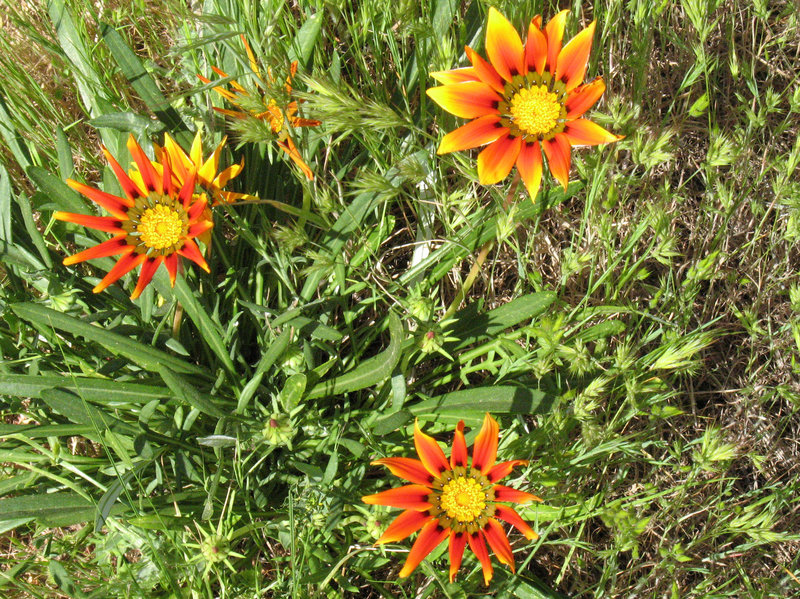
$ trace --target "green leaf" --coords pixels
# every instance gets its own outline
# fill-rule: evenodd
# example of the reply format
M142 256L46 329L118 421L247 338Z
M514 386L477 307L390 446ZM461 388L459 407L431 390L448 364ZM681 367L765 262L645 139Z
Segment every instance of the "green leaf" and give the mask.
M120 69L144 103L169 130L175 133L176 141L184 147L190 147L192 139L178 112L171 106L134 52L130 49L117 31L107 24L102 23L100 27L101 34Z
M221 326L214 322L204 307L198 300L195 291L190 289L183 277L178 277L175 284L174 293L177 300L181 303L185 312L197 327L201 336L221 362L229 374L236 376L237 371L223 341L223 335Z
M404 409L390 414L381 416L376 420L372 426L372 431L374 435L381 436L400 429L413 418L412 414Z
M401 355L401 348L404 335L403 326L399 318L394 312L390 312L389 317L390 345L386 350L378 355L368 359L352 370L340 376L316 385L308 394L308 399L333 396L365 388L374 385L390 376Z
M264 375L280 357L284 354L289 343L291 332L287 327L270 345L268 350L263 354L261 359L258 364L255 373L242 390L237 403L236 413L239 414L243 413L256 391L262 380Z
M222 418L228 415L224 410L216 405L209 395L201 393L191 385L164 365L158 365L155 369L161 376L176 398L191 406L196 408L202 412L218 418Z
M8 520L20 518L35 518L39 523L52 527L66 527L92 520L95 512L95 507L93 503L74 492L67 492L53 493L38 493L34 495L25 495L0 500L0 520Z
M456 391L423 401L409 408L413 415L430 415L456 421L468 417L481 420L485 412L493 414L547 414L553 409L556 398L542 391L523 387L501 386L482 387Z
M54 559L50 559L49 564L49 571L54 581L60 590L72 599L84 599L86 596L76 585L67 571L60 562Z
M9 176L4 166L0 163L0 251L4 251L6 247L11 246L13 242L11 216L11 189Z
M42 391L58 387L72 392L88 401L112 405L129 403L138 404L143 404L153 400L158 400L169 396L169 392L165 388L150 385L122 382L98 378L86 378L73 376L4 374L0 379L0 396L9 396L25 398L40 398Z
M34 303L17 303L11 305L12 311L21 318L39 326L48 326L78 336L83 337L89 341L98 343L113 353L127 358L144 369L151 371L157 371L162 365L177 372L208 378L206 371L157 349L104 329Z
M106 428L120 432L137 433L136 427L104 413L99 409L84 401L72 392L59 389L48 389L41 392L41 398L53 411L66 417L75 424L89 426L96 431L100 431Z
M526 295L492 310L485 314L476 314L477 305L471 305L453 315L456 322L446 329L446 334L456 336L459 341L445 346L448 351L457 350L482 339L492 338L504 330L542 314L556 299L555 293L548 291Z
M31 166L25 172L37 186L39 190L43 193L57 205L59 209L70 212L77 213L82 213L86 212L86 206L78 193L73 190L60 179L56 177L43 168L36 166Z
M317 13L309 17L299 30L295 38L294 43L289 53L290 60L298 60L302 66L307 66L320 33L322 25L324 11L318 11Z

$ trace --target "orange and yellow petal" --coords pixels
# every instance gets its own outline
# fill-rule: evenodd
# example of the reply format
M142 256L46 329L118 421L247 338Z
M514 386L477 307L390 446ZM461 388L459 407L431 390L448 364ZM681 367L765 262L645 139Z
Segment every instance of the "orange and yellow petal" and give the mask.
M409 553L405 563L398 576L402 578L409 576L422 560L445 539L451 530L441 527L437 519L431 519L422 529L419 535L415 541Z
M576 88L568 95L565 105L567 112L567 120L575 119L581 116L598 101L603 94L606 88L605 84L602 78L598 77L594 80Z
M523 61L524 51L521 39L513 25L498 11L494 7L490 7L488 17L485 46L488 57L495 70L507 81L511 81L514 76L520 74L525 74L526 66Z
M473 449L472 468L480 470L482 474L488 473L494 465L496 459L498 443L499 426L496 420L486 412L482 426L475 440Z
M147 258L142 264L136 287L130 297L133 300L137 299L145 288L151 281L158 267L163 260L163 256L155 256L157 257Z
M528 464L528 460L512 460L497 464L490 470L487 476L490 482L494 483L504 478L510 474L514 467Z
M126 240L126 234L122 234L71 256L64 258L63 264L68 266L88 260L93 259L107 257L126 253L130 247Z
M583 145L591 146L614 142L623 138L623 136L619 136L608 131L599 125L586 119L577 119L572 121L567 121L564 133L572 146Z
M376 542L376 545L399 541L407 537L416 532L425 525L428 521L434 518L426 512L414 510L406 510L399 515L387 528L381 536Z
M543 72L547 58L547 40L540 27L540 18L531 20L528 30L525 51L525 59L529 71L535 70L540 76Z
M103 208L115 217L123 219L127 218L126 208L134 205L130 200L116 196L67 178L66 182L71 188L85 196Z
M429 73L430 76L441 84L446 85L454 84L469 81L476 81L480 80L474 67L463 67L445 71L438 71Z
M595 21L581 31L562 48L558 56L555 74L555 80L563 80L568 92L575 88L583 81L585 74L595 29Z
M210 273L210 269L198 247L192 239L186 239L182 248L177 250L178 254L194 262L208 273Z
M471 119L490 114L497 113L497 107L502 98L484 82L467 82L430 88L425 93L445 110L458 117Z
M467 543L467 534L463 532L452 532L449 539L449 559L450 563L449 574L449 579L452 584L462 563L464 550Z
M426 510L432 506L428 501L428 497L431 491L429 487L418 484L413 484L386 490L379 493L362 497L364 503L375 505L381 505L409 510Z
M550 171L554 178L560 182L566 192L569 181L569 173L571 158L571 146L564 132L556 134L551 140L542 140L542 147L547 158Z
M512 550L506 534L501 525L493 518L489 518L486 525L482 531L488 543L500 562L510 567L513 573L515 570L515 564Z
M165 257L164 264L167 270L170 279L170 283L173 288L174 286L177 274L178 264L178 255L174 253Z
M516 164L522 180L528 192L531 199L534 200L540 188L542 176L542 157L538 140L531 142L524 142L521 147L518 159Z
M436 441L428 435L422 432L417 421L415 421L414 436L414 442L417 453L423 465L428 472L437 478L443 471L451 469L449 463L444 453Z
M502 485L496 484L494 486L495 500L499 502L507 502L511 503L524 504L533 501L541 502L540 498L532 494Z
M452 468L461 467L466 467L468 464L468 455L465 437L463 432L464 428L464 424L463 420L458 422L455 430L451 454L450 463Z
M485 585L488 586L493 576L493 570L490 559L483 536L480 532L467 535L469 545L471 549L481 563L484 581Z
M162 194L163 190L160 179L150 160L146 155L132 134L130 134L127 143L127 147L136 164L143 183L147 191L154 191Z
M504 135L508 134L509 130L501 125L499 114L489 114L473 120L445 135L440 142L437 154L443 154L478 147L494 141Z
M544 33L547 40L548 49L547 60L547 69L553 74L557 67L557 61L562 45L563 34L567 16L570 10L562 10L549 21L545 28Z
M539 538L539 536L517 513L513 508L502 505L497 505L496 507L495 516L500 519L510 524L516 528L529 540L535 540Z
M146 254L136 254L133 252L134 248L129 246L129 250L124 253L117 262L101 281L93 289L93 293L99 293L118 280L123 276L143 262L146 258Z
M486 84L495 91L502 94L504 90L504 83L503 79L493 66L482 57L469 46L465 46L465 53L472 64L478 79Z
M53 212L53 217L59 220L76 224L89 228L105 232L117 234L125 232L121 227L122 223L120 218L78 214L59 211Z
M412 458L398 457L393 458L380 458L371 464L387 466L391 473L410 482L423 485L430 485L433 481L433 476L426 470L421 461Z
M130 206L134 205L133 200L147 195L147 190L137 186L124 170L118 162L110 153L105 146L100 146L105 156L126 196L130 201Z
M276 143L283 151L287 153L290 158L301 170L308 180L314 180L314 175L309 166L305 163L300 154L291 137L286 136L285 140L279 141Z
M507 177L518 158L522 142L521 138L506 135L493 142L478 154L477 163L479 180L481 184L488 185L496 183Z

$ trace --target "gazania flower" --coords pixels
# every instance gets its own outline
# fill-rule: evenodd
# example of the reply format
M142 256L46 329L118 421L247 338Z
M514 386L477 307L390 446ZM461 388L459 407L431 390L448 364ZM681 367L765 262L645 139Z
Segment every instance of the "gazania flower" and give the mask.
M138 169L138 182L134 181L107 150L103 151L125 194L121 198L72 180L67 180L68 185L106 210L112 216L99 216L76 214L58 211L54 213L54 218L114 234L110 240L66 258L62 263L69 265L96 258L111 256L120 256L116 264L93 290L97 294L136 267L141 266L139 279L130 299L136 299L149 283L160 264L164 263L174 286L178 265L178 256L182 256L194 262L207 272L209 268L194 239L213 228L213 221L203 215L207 206L206 194L195 194L195 172L190 172L182 186L178 187L174 183L172 165L168 154L162 153L159 162L150 161L131 134L126 144Z
M562 47L562 40L567 10L560 12L541 30L541 16L536 16L530 23L525 45L510 22L494 8L490 8L485 42L488 62L469 47L465 51L473 66L430 74L443 85L426 90L428 95L444 109L461 118L474 119L444 136L438 150L439 154L489 145L478 154L477 165L480 184L494 184L505 178L515 164L532 199L537 195L541 183L543 150L552 175L567 189L572 146L609 143L622 138L581 116L603 95L606 86L600 77L583 84L595 26L593 22Z
M321 124L319 120L306 119L298 116L298 101L290 100L282 110L277 100L271 97L269 89L274 85L274 79L268 70L266 80L263 76L253 53L243 34L242 39L249 59L250 67L256 78L256 82L262 98L255 100L259 107L255 108L251 93L235 80L230 81L231 90L220 86L212 88L240 110L231 110L214 107L214 110L231 117L241 119L250 117L267 121L273 134L277 135L277 144L297 165L309 180L313 180L313 173L303 160L287 129L287 122L290 127L315 127ZM291 82L297 71L298 63L295 61L290 64L290 73L284 86L286 97L290 99L292 92ZM221 77L228 78L228 74L213 65L212 70ZM197 75L205 83L211 83L207 77Z
M419 460L401 457L380 459L372 463L386 466L393 474L413 483L361 498L366 503L405 509L389 526L376 544L399 541L420 530L399 576L407 577L429 553L445 539L449 539L450 579L452 583L461 564L464 550L467 543L481 563L485 584L489 585L493 572L486 544L493 550L499 561L514 570L514 557L506 534L498 519L513 525L530 540L539 537L507 503L525 503L533 500L540 501L539 497L495 483L511 473L514 466L528 464L522 459L495 464L499 428L497 422L487 413L474 445L471 466L468 462L463 420L456 425L451 456L449 461L435 440L421 431L415 423L414 440Z
M248 194L226 191L222 189L228 182L236 177L243 171L244 159L238 164L232 165L218 173L221 152L225 145L226 139L222 141L207 159L203 158L201 134L198 130L188 156L181 146L177 144L169 134L165 134L165 143L163 148L156 146L156 156L162 156L162 152L167 153L172 169L173 179L179 187L195 172L196 184L208 192L212 199L214 205L221 203L229 203L245 199L256 199Z

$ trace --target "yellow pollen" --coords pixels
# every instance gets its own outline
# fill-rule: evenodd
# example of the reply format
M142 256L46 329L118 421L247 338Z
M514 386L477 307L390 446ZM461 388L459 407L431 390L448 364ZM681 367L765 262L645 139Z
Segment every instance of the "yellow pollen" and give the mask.
M562 106L558 99L557 94L548 91L547 86L542 85L531 88L524 88L515 94L511 101L510 110L513 121L523 133L533 135L541 135L549 132L556 127L558 119L561 113Z
M440 505L449 517L461 522L472 522L479 518L486 507L484 491L476 479L462 477L458 477L443 486Z
M183 235L184 224L182 214L173 208L159 204L145 210L141 215L137 229L140 233L141 242L148 247L158 250L170 247L176 244Z

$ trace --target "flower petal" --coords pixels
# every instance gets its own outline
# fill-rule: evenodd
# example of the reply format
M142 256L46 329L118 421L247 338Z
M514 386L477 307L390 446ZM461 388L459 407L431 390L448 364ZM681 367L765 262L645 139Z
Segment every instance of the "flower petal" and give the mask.
M499 425L496 420L486 413L482 426L475 440L473 448L472 469L480 470L482 474L487 474L494 465L496 457L498 444Z
M213 222L208 220L202 220L193 224L188 228L187 235L192 238L201 236L205 232L213 228Z
M209 274L211 270L202 255L198 247L194 241L190 239L186 239L182 248L177 250L178 254L194 262Z
M464 429L464 421L462 420L458 422L455 430L451 454L450 463L452 468L459 467L467 467L468 457L466 442L463 431Z
M534 18L529 25L525 51L525 59L529 71L534 70L539 74L543 73L547 57L547 40L540 28L541 19Z
M467 81L467 82L430 88L426 90L427 95L444 109L458 117L471 119L490 114L496 114L498 104L501 100L500 96L485 83Z
M170 283L173 288L174 286L177 274L178 264L178 256L175 252L165 257L164 262L165 266L167 269L170 279Z
M484 540L482 533L478 532L473 534L468 534L468 543L473 552L481 563L485 585L488 586L493 576L493 570L488 552Z
M592 45L592 39L594 34L596 22L592 21L589 26L581 31L566 44L558 55L555 79L564 81L568 92L575 88L583 81Z
M426 523L434 517L425 511L421 512L416 510L406 510L399 515L387 528L381 536L376 542L376 545L399 541L406 538L420 529Z
M528 460L511 460L496 465L488 472L487 477L490 482L494 483L504 478L510 474L513 468L519 465L528 465Z
M133 247L130 247L130 251L126 252L117 262L101 281L98 285L93 288L93 293L98 293L102 291L110 285L115 282L131 270L143 262L146 258L146 254L137 254L133 253Z
M139 197L146 196L147 194L146 190L140 188L135 184L117 161L104 146L101 146L103 153L116 176L125 194L130 201L130 206L134 205L133 200Z
M535 540L539 538L539 535L534 531L529 526L517 513L513 508L499 504L494 507L496 507L495 516L514 526L529 540Z
M505 532L500 524L493 518L489 518L486 525L483 529L483 533L491 548L501 563L508 565L513 572L515 572L515 566L513 552Z
M401 578L409 576L424 558L450 534L450 530L440 526L438 519L432 519L423 528L413 545L409 553L405 563L399 574Z
M145 288L150 282L158 267L163 260L163 256L156 256L145 260L142 265L136 287L130 297L131 301L137 299Z
M120 218L78 214L58 211L53 213L53 217L61 221L74 223L89 228L101 231L118 234L124 232L121 226L122 224Z
M104 242L63 259L63 264L68 266L88 260L122 254L134 250L126 241L126 234L116 236Z
M435 440L421 431L419 427L418 420L415 420L414 439L415 448L426 470L437 478L443 471L451 469L443 451Z
M146 155L132 134L128 134L127 147L137 166L145 187L149 191L154 191L158 193L163 193L161 182L151 161Z
M425 485L430 485L434 480L432 475L426 470L421 461L415 459L402 457L396 457L394 458L384 458L373 461L372 465L382 465L387 467L390 471L394 475L414 483Z
M494 7L490 7L488 17L485 46L488 57L497 72L507 81L511 81L516 74L525 74L525 66L523 61L524 51L521 39L513 25Z
M449 578L451 583L453 583L462 562L464 549L467 542L467 534L463 532L456 533L452 531L449 540L449 555L450 563Z
M567 122L564 132L571 145L584 145L591 146L614 142L624 138L608 131L599 125L586 119L581 118Z
M537 140L532 142L526 142L522 144L519 156L516 164L520 174L532 201L535 200L541 185L542 171L542 160L540 146Z
M556 70L557 61L561 48L566 18L570 10L565 9L560 12L551 19L546 26L544 33L547 39L548 48L547 65L547 70L553 74Z
M478 81L479 78L474 67L463 67L445 71L429 72L429 76L433 78L440 83L447 85L469 81Z
M314 175L310 168L303 160L299 152L292 139L287 134L285 140L277 141L277 145L285 152L287 153L290 158L301 170L308 180L314 180Z
M500 94L504 93L504 83L503 79L492 65L482 57L469 46L465 46L465 52L473 67L479 80L483 82Z
M550 171L555 178L561 183L565 191L568 188L570 163L571 159L570 152L570 145L566 136L563 132L555 135L554 139L542 141L542 147L547 158Z
M72 188L88 198L103 208L115 217L123 219L127 219L127 213L125 209L134 205L128 198L121 198L84 184L67 178L66 183Z
M443 136L437 151L439 155L452 152L474 148L495 141L500 137L508 134L509 130L501 125L499 114L489 114L473 120Z
M521 145L521 138L513 138L507 135L498 139L483 150L478 156L477 163L479 180L481 184L488 185L496 183L507 177L518 157Z
M493 487L495 495L495 501L502 502L506 502L522 504L532 501L542 502L538 496L502 485L497 484Z
M428 487L417 484L413 484L386 490L379 493L362 497L362 502L373 505L381 505L409 510L410 509L421 511L430 508L431 504L428 501L428 497L431 491Z
M597 102L604 92L606 88L605 84L602 78L598 77L591 82L575 88L568 96L565 105L567 112L567 120L578 118L582 115Z

